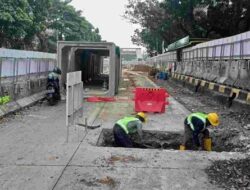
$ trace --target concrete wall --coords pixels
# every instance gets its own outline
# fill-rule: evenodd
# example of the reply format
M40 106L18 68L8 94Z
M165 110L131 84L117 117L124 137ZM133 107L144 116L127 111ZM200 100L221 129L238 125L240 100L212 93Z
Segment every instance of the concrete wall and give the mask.
M229 37L202 43L192 47L182 49L182 58L181 62L177 62L176 51L168 52L164 54L151 58L147 60L147 64L155 66L164 70L174 65L174 73L181 75L188 76L207 81L225 85L245 90L250 92L250 32L246 32L241 34Z
M56 55L42 52L24 51L19 50L7 49L0 48L0 77L1 75L0 82L0 96L9 95L11 98L11 100L16 100L24 97L29 96L42 91L45 90L47 80L47 76L49 71L53 70L56 63Z

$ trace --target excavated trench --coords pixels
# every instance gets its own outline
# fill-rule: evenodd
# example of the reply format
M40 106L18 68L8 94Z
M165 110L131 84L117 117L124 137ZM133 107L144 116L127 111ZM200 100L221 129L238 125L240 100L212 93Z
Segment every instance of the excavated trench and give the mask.
M151 79L160 86L166 88L170 95L173 97L191 112L198 112L202 111L207 113L216 111L220 116L220 127L209 131L213 141L212 150L218 152L234 152L249 153L250 147L250 114L249 109L244 109L236 104L231 108L224 99L222 100L215 95L199 89L187 88L180 83L174 80L162 81L157 81L152 78ZM249 155L244 159L218 160L213 162L206 170L210 183L217 185L223 189L250 189L250 160ZM112 142L105 145L106 141L102 146L114 146L112 132L109 137ZM177 144L181 142L181 138L176 138ZM163 149L163 146L158 146L158 149ZM179 146L167 149L175 149Z
M220 125L215 130L211 130L212 132L213 141L217 150L220 151L245 152L249 152L250 148L250 115L249 108L245 109L246 105L240 107L228 108L228 106L217 99L212 95L201 91L196 93L193 88L185 88L179 83L171 79L158 85L166 88L171 96L173 97L184 106L191 112L217 112L220 117Z
M154 131L143 130L143 144L141 144L137 135L136 134L131 136L133 143L134 148L149 149L171 149L178 150L183 138L183 134L179 133L170 132ZM103 129L99 137L97 144L97 146L112 147L117 147L117 146L114 141L113 133L112 129ZM236 148L232 145L224 145L223 142L219 141L214 141L212 145L212 151L220 152L224 151L228 152ZM192 150L197 150L195 149L197 148L192 146L192 142L188 142L187 149Z

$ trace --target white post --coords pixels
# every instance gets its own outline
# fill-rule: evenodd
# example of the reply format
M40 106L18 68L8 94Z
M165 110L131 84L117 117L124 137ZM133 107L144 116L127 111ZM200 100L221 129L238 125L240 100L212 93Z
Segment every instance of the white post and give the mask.
M83 87L81 79L81 71L79 71L75 72L67 73L67 81L66 103L66 125L67 129L66 140L67 143L69 140L69 129L70 125L75 125L75 119L78 119L81 115L82 117L82 107L83 97L82 95L83 91ZM79 138L79 129L78 131L78 140ZM79 113L80 111L80 115Z

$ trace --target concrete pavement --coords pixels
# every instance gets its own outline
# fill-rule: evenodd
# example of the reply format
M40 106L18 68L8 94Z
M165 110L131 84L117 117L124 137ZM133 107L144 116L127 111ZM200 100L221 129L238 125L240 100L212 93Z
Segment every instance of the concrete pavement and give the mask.
M133 113L133 101L119 101L107 103L84 103L84 116L90 117L94 123L102 123L102 127L94 130L86 130L82 127L71 127L69 143L65 143L66 136L65 117L65 105L63 102L56 106L50 107L45 104L34 106L22 116L1 124L0 129L0 186L4 189L22 189L24 190L35 189L113 189L219 189L207 181L207 176L204 169L211 164L211 160L226 159L244 157L244 155L238 153L194 152L190 151L182 152L175 150L130 149L110 147L101 147L95 146L103 128L111 129L116 120L125 115ZM185 117L189 112L180 104L170 97L170 104L166 109L166 113L162 114L149 114L149 121L143 129L148 130L183 132L183 121ZM152 82L147 82L144 77L139 76L135 77L137 86L143 84L148 86L152 86ZM94 111L99 106L100 112ZM121 92L120 99L123 96Z

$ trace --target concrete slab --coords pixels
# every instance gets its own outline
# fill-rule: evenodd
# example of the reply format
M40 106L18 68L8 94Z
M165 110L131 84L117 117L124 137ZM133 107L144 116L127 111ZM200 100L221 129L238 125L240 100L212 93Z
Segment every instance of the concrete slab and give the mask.
M124 190L139 189L143 190L146 189L154 190L179 189L220 189L208 183L206 174L202 171L189 170L181 169L171 169L173 168L165 169L139 168L121 167L108 168L96 167L68 167L65 172L55 189L59 190L73 189L77 190L84 189L84 190L97 189L107 190L114 189L120 189Z
M178 132L182 132L184 129L184 120L187 115L191 113L183 106L171 97L169 97L169 103L171 103L167 106L166 107L165 113L161 114L148 114L149 119L144 128L146 130L154 130L163 131Z
M167 150L145 149L130 149L122 148L100 147L93 147L82 144L70 164L71 166L92 167L96 166L101 167L120 167L151 168L167 168L192 169L201 170L205 168L210 165L211 161L219 159L244 158L244 155L239 153L229 153L225 152L221 153L213 152L199 152L187 151L183 152L176 150ZM124 160L112 161L112 157L125 157L125 162ZM131 156L133 159L126 161L126 158L130 158Z
M4 115L17 110L21 108L15 101L14 102L10 102L4 105L1 105L0 108L4 114Z
M19 100L17 100L17 103L21 106L19 107L24 107L33 103L33 100L29 97L24 98Z
M5 114L5 113L0 107L0 117L4 116Z
M48 106L45 102L44 104L35 106L25 111L25 114L8 120L0 125L0 139L1 143L0 150L0 189L24 189L22 190L31 189L51 189L76 150L79 143L85 135L85 129L74 126L70 127L70 143L65 144L66 137L65 114L65 103L60 103L56 106ZM85 105L86 111L86 116L91 114L95 106L89 106Z
M51 189L56 180L59 176L60 175L63 168L62 166L0 166L0 183L1 189L12 190L40 190Z
M45 92L45 91L38 93L28 97L25 97L21 99L7 103L8 104L2 105L0 107L0 117L1 117L10 113L18 110L27 106L31 105L31 104L36 102L44 98Z
M33 166L40 165L47 165L45 166L54 165L66 165L73 153L75 151L78 144L77 143L65 144L58 144L60 143L53 144L49 143L45 144L33 144L27 145L26 143L24 148L23 146L25 145L21 142L18 144L7 147L9 148L0 148L0 163L3 165L35 165Z

